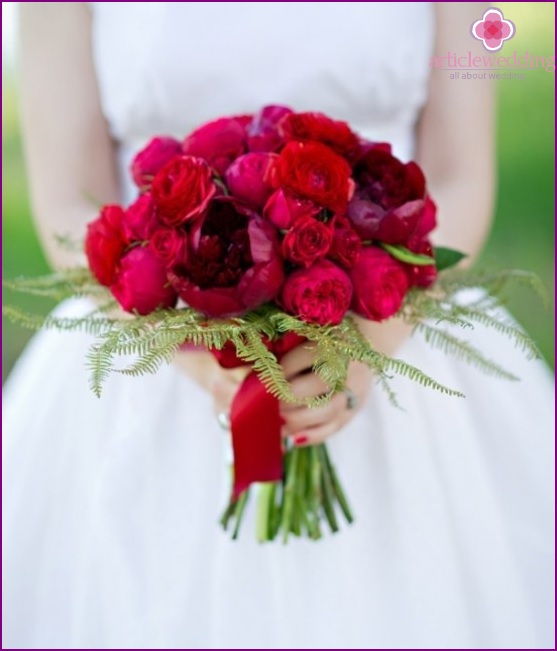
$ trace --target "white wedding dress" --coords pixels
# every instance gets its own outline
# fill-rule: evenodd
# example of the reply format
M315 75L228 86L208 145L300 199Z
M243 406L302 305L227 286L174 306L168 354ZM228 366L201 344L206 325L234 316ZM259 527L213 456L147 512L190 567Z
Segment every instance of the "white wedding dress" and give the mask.
M396 411L378 387L372 388L368 402L345 429L330 441L330 449L357 518L353 524L317 543L293 538L289 544L256 544L251 506L239 541L233 542L216 524L230 487L224 436L214 417L210 397L172 365L142 379L112 376L100 401L90 392L84 356L91 340L83 334L39 333L22 357L6 388L4 403L4 648L553 648L552 532L553 386L544 364L525 361L504 338L478 329L468 337L523 379L515 383L493 379L428 347L419 337L410 339L398 354L468 397L448 398L398 379L394 384L405 411ZM392 142L400 158L412 157L414 124L425 98L434 29L432 6L424 3L93 3L94 53L103 106L115 139L120 143L123 184L131 154L155 133L184 135L196 125L221 115L252 112L264 104L283 103L300 110L320 110L348 122L368 137ZM60 307L64 314L78 314L85 306L79 300Z

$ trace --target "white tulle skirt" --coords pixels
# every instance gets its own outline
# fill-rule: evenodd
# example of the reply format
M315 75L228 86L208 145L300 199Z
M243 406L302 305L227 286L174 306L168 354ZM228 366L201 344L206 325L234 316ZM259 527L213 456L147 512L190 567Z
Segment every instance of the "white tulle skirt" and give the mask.
M79 334L40 333L26 350L5 389L3 422L4 648L553 648L552 522L553 384L543 363L527 362L501 337L478 329L473 341L523 379L515 383L493 379L430 348L418 338L408 341L399 355L468 396L464 399L448 398L399 379L394 383L404 411L395 410L378 388L373 388L366 406L329 445L355 514L355 523L317 543L294 539L287 545L255 543L251 508L239 541L232 542L216 523L229 491L226 446L206 394L171 365L143 378L111 377L100 400L90 392L84 355L91 339ZM64 306L64 314L77 314L84 306L75 301Z

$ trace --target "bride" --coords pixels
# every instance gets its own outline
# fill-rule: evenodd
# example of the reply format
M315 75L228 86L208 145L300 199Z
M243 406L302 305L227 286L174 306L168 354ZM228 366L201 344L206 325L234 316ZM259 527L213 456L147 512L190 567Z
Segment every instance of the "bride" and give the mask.
M284 410L284 434L301 446L327 440L356 514L355 524L317 543L294 539L287 545L258 545L252 538L253 524L245 521L241 539L233 543L215 523L228 491L225 439L214 414L226 412L241 378L237 371L224 371L204 352L185 352L155 376L110 379L100 401L89 392L84 358L89 342L87 335L41 332L31 343L6 386L4 412L4 648L553 648L551 562L552 385L544 365L525 362L506 340L479 328L471 335L475 343L522 378L516 385L493 380L429 347L397 322L362 326L380 349L400 356L468 396L460 402L398 380L395 388L405 412L393 409L366 370L354 364L348 382L359 403L354 410L342 395L320 410ZM250 3L69 3L21 3L21 69L22 113L33 202L43 244L55 267L76 264L76 258L56 246L55 233L80 236L95 213L87 197L106 203L132 200L127 170L132 155L154 134L181 136L207 120L223 115L253 112L265 104L280 103L346 120L366 138L392 142L396 155L422 164L439 207L437 242L477 254L489 228L493 189L492 95L487 81L454 82L442 69L428 74L431 54L477 49L468 29L486 8L478 3ZM298 395L318 395L324 388L316 376L303 372L312 364L308 351L299 347L284 358L284 370ZM70 301L58 309L73 316L89 307L82 301Z

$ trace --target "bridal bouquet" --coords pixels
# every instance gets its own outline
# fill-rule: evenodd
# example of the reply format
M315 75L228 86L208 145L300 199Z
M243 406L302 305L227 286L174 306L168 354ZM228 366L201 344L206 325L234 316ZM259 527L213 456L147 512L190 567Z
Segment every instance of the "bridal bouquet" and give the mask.
M43 279L15 281L15 288L64 298L81 294L95 297L98 307L85 317L72 319L50 316L40 321L8 307L7 313L27 326L42 325L67 330L84 329L98 336L88 355L93 390L100 395L102 382L112 370L132 376L155 371L185 343L210 349L225 368L247 364L251 369L234 400L230 416L234 459L232 496L221 521L225 528L234 523L233 536L237 536L251 484L258 483L257 535L261 541L301 534L318 539L325 523L337 532L339 510L350 523L352 514L325 444L305 448L287 447L281 437L280 401L298 403L283 375L279 358L296 345L311 345L315 352L314 370L330 389L325 395L303 401L310 407L322 404L346 388L347 367L352 360L367 364L395 402L388 380L395 373L447 394L460 395L403 360L382 355L361 333L350 314L380 322L396 314L422 332L428 341L494 374L509 377L509 373L443 326L449 324L468 328L479 322L510 336L529 353L536 350L519 328L496 317L497 295L512 271L479 276L449 269L463 257L458 251L432 246L429 236L436 224L436 208L419 165L398 161L388 144L362 139L347 124L318 113L297 113L285 107L267 106L254 115L225 117L199 127L182 140L156 136L135 156L130 170L139 193L131 206L107 205L88 227L84 245L89 267L70 269ZM479 286L486 290L471 304L458 299L460 289ZM115 301L133 317L114 315ZM119 356L126 356L128 364L116 369Z

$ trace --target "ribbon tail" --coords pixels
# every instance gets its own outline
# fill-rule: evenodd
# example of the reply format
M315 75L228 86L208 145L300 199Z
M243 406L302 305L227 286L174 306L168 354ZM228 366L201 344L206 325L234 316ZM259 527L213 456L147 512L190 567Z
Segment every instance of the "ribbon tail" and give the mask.
M268 482L281 480L283 474L281 431L282 421L279 409L279 401L269 393L255 372L252 371L244 380L233 400L231 408L231 427L234 458L234 480L232 498L234 502L253 482Z

